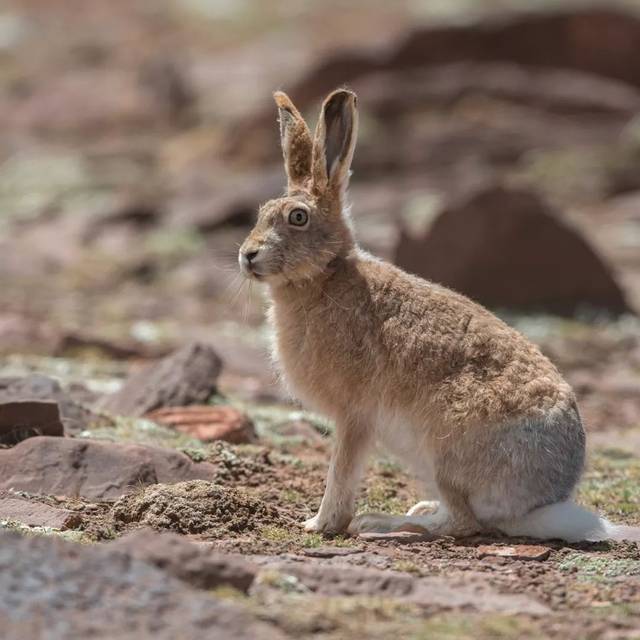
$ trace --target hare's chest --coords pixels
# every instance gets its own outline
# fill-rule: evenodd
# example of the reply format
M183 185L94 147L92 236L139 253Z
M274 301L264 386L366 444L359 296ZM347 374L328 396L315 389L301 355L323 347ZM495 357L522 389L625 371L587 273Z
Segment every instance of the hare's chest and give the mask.
M347 389L353 390L353 373L349 366L348 346L341 343L339 335L323 326L312 322L286 322L272 314L271 318L273 330L272 345L272 354L288 391L308 408L332 416L336 406L344 404Z

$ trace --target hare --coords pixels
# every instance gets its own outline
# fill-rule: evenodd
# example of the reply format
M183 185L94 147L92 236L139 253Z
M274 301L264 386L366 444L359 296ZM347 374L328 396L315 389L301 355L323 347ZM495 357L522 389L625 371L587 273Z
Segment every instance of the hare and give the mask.
M345 197L356 140L358 119L355 93L339 88L324 100L314 136L287 94L275 92L288 185L286 195L261 206L256 224L239 250L239 265L246 276L267 284L271 301L269 316L275 335L274 353L290 392L309 408L335 420L335 441L324 495L318 513L304 523L305 530L331 534L413 530L436 536L465 536L486 531L572 541L622 536L622 530L570 501L582 471L585 455L585 436L572 389L538 348L479 304L458 293L409 274L361 250L356 243ZM413 472L437 493L438 503L419 503L405 515L365 514L354 517L356 494L368 451L377 440L411 466Z

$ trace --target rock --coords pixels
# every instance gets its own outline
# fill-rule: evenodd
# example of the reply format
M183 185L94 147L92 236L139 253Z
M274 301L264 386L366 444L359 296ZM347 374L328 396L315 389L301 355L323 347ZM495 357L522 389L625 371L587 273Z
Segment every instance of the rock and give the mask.
M140 640L192 640L233 638L237 640L276 640L284 637L274 626L258 621L239 605L221 601L210 594L198 591L159 568L109 546L84 546L49 537L22 537L16 534L2 534L0 538L0 624L3 640L65 640L69 638L95 638L107 640L126 640L134 637Z
M191 542L177 534L166 532L158 533L150 529L143 529L132 532L109 544L109 548L123 551L138 559L155 566L199 589L214 589L220 586L230 586L246 594L254 579L258 569L240 555L218 553L206 547Z
M57 404L61 419L65 432L69 434L76 434L87 428L94 421L100 418L89 409L90 400L93 400L92 394L82 386L76 385L73 391L63 390L61 386L56 380L40 374L34 374L24 377L0 378L0 402L15 401L49 401Z
M0 497L0 520L17 522L31 526L49 527L62 530L78 527L82 520L81 515L77 512L50 506L40 502L34 502L12 497Z
M156 363L149 364L126 380L121 390L107 397L99 403L100 408L112 413L130 416L141 416L159 408L204 403L216 390L216 382L222 367L222 362L212 347L201 343L194 343L179 350Z
M120 444L97 441L39 436L30 438L7 450L0 450L0 489L12 489L36 493L84 497L91 500L107 500L117 498L142 486L159 483L169 483L197 479L209 479L214 476L216 468L209 463L194 463L183 453L135 444Z
M327 546L325 547L317 547L305 549L303 552L305 556L319 558L332 558L334 557L352 555L362 553L364 549L361 547L337 547Z
M466 608L479 611L509 613L526 613L532 615L544 615L549 613L549 609L535 600L524 595L502 594L485 584L471 580L462 583L458 580L451 580L441 577L431 577L419 578L394 571L359 568L344 564L299 563L291 562L277 562L265 565L268 570L295 577L305 588L316 594L333 597L356 596L370 596L399 599L403 602L415 604L428 610L460 608ZM256 583L260 585L260 575Z
M251 531L267 524L280 524L280 517L277 509L239 490L210 482L198 480L168 485L161 485L149 487L135 494L123 497L114 504L111 514L116 527L121 528L131 524L147 526L156 529L166 529L187 534L203 534L217 538L235 532Z
M578 70L640 86L640 20L631 13L613 9L592 7L579 7L558 11L502 14L498 17L491 16L459 25L429 25L415 30L400 40L384 54L373 50L370 54L346 51L328 56L306 75L289 93L299 107L304 107L339 84L353 84L355 79L382 70L391 71L440 65L463 60L506 62L527 66ZM607 41L611 44L602 55L598 55L598 44L603 33L607 33ZM551 42L544 52L540 51L539 41Z
M170 426L183 433L206 442L221 440L236 444L242 444L255 442L257 437L253 423L246 414L230 406L195 405L187 407L169 407L156 410L146 415L145 417L156 422Z
M461 292L489 307L504 307L525 310L543 310L564 314L572 314L582 307L605 309L613 313L629 312L629 308L620 288L603 262L578 232L564 223L557 213L530 191L491 186L475 192L460 203L451 205L437 216L424 236L415 238L404 232L397 247L395 261L403 269Z
M0 444L12 445L35 435L64 436L64 427L61 421L59 409L57 403L50 401L25 400L21 401L5 402L0 403Z
M505 557L517 560L527 560L542 561L547 560L551 552L550 548L538 545L519 545L509 546L487 545L482 545L478 547L478 558L493 557Z

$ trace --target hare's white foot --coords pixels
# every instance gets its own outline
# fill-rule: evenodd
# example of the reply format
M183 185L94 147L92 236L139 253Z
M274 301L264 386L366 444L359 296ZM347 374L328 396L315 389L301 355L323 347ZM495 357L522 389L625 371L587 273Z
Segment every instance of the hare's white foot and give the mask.
M401 530L411 530L402 528L402 526L407 517L403 516L397 516L381 513L364 513L354 518L349 525L348 530L350 534L356 535L362 533L388 533Z
M425 501L421 501L412 506L407 512L406 515L409 516L426 515L431 513L435 513L438 509L439 505L439 501L431 500L427 500Z
M345 532L351 519L351 514L340 515L336 514L328 516L318 513L318 514L304 522L303 527L306 532L314 532L330 534L335 534Z
M386 533L406 531L439 536L445 536L464 537L478 532L480 528L477 522L460 514L455 518L447 507L440 503L436 512L423 515L410 515L404 516L376 513L367 513L359 515L351 521L348 531L354 535L361 533Z

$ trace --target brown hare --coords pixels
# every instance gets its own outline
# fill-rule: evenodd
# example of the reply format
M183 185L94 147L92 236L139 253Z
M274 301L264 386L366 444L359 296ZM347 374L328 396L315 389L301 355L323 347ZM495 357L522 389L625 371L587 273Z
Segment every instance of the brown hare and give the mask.
M305 529L330 534L411 530L458 537L485 531L571 541L626 537L637 531L613 525L572 502L572 494L581 475L585 453L585 437L573 392L551 362L530 341L478 304L453 291L411 275L362 251L356 244L345 198L357 133L356 94L340 88L325 99L314 136L287 94L275 93L288 184L286 195L262 205L256 225L240 249L239 260L244 275L267 284L272 302L269 315L275 334L274 352L290 391L306 406L335 420L335 442L324 496L318 514L304 523ZM376 440L409 464L420 479L432 486L439 499L436 503L418 503L407 515L365 514L354 518L355 498L368 451Z

